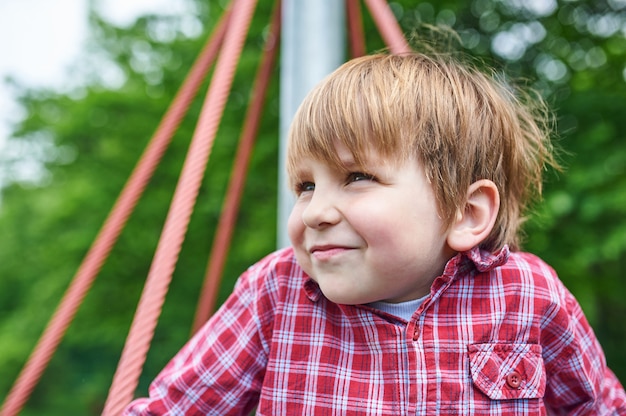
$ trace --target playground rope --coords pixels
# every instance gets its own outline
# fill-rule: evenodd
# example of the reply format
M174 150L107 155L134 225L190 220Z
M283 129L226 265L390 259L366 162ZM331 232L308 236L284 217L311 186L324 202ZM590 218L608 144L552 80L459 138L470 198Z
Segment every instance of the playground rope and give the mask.
M385 43L393 54L405 54L411 52L411 50L395 17L391 9L385 0L364 0L368 7L376 25Z
M110 252L160 161L182 119L187 111L215 58L224 34L226 18L223 18L192 67L190 71L159 125L107 218L73 279L64 296L5 400L0 415L5 416L15 416L21 411L57 348L79 307L93 283L98 273Z
M233 0L229 23L211 83L191 143L155 255L152 265L115 374L103 412L103 416L118 416L126 405L132 400L163 304L199 190L210 153L232 82L234 74L256 3L256 0Z
M250 159L257 134L267 90L275 64L279 47L281 19L281 0L276 0L269 32L266 40L264 52L256 75L250 104L246 116L233 166L233 172L225 198L213 243L202 290L200 295L192 329L193 334L208 320L215 308L220 281L230 245L247 173Z
M359 0L346 0L346 9L350 50L352 58L360 57L366 54L366 47L360 4Z

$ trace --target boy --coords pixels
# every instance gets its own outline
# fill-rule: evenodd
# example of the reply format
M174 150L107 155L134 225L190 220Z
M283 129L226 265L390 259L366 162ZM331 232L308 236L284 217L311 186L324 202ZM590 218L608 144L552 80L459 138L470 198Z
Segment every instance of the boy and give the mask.
M350 61L328 77L305 99L293 122L288 150L288 172L297 198L287 226L292 246L269 255L243 274L227 302L152 383L150 399L139 399L128 407L126 415L245 415L257 406L257 415L591 415L626 414L626 393L605 363L604 355L579 306L549 266L535 256L518 251L518 228L530 199L540 193L544 166L555 165L540 109L523 103L511 88L449 58L416 54L403 56L374 55Z

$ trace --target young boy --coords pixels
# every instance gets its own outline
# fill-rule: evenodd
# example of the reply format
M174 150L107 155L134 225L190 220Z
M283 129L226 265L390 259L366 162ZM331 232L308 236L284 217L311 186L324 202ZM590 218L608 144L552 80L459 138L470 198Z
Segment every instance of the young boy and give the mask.
M540 192L544 167L554 163L541 108L531 108L508 86L452 59L417 54L402 56L377 55L351 60L328 77L306 98L293 121L288 151L288 172L297 198L288 225L292 246L269 255L244 273L227 302L167 366L151 385L150 398L132 402L125 415L246 415L256 407L256 415L626 415L626 393L612 372L606 366L603 352L579 305L550 267L535 256L518 251L518 230L529 201Z

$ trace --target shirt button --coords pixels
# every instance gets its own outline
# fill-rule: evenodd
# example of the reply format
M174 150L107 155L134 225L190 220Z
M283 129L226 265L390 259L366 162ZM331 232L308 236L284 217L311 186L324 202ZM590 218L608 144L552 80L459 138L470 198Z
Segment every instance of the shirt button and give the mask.
M512 388L514 389L518 389L520 387L522 379L521 375L518 372L514 371L507 375L506 380L507 385Z

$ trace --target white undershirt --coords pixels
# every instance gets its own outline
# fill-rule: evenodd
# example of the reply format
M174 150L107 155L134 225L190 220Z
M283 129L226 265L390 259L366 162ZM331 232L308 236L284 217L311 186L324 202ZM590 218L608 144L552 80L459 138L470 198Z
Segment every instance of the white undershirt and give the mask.
M403 319L406 321L410 321L413 314L429 295L427 295L421 298L404 302L396 303L392 303L381 301L373 302L366 305L376 309L392 315Z

